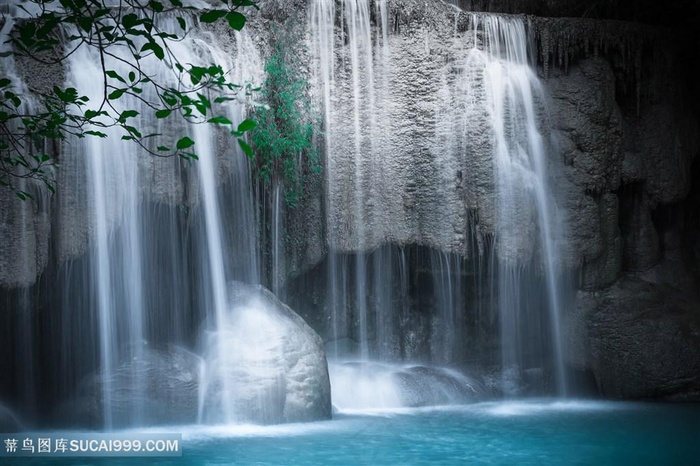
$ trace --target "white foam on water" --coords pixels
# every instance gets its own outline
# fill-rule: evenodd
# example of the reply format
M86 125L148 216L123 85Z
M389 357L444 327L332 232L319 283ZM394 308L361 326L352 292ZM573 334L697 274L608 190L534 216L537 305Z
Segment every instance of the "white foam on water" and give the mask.
M492 416L522 416L545 415L560 412L583 412L606 411L624 409L628 409L636 405L633 403L629 403L589 400L533 400L531 401L503 401L480 403L472 407L475 411Z

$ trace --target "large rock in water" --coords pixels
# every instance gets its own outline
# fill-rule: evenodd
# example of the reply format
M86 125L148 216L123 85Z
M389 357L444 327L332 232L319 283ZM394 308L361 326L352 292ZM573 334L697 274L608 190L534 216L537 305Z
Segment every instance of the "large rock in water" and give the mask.
M105 405L109 408L112 427L126 427L142 425L181 424L191 424L196 422L198 418L199 386L203 364L200 357L182 348L173 346L166 350L144 347L138 356L125 362L114 370L108 379L102 371L92 375L81 382L76 398L60 407L55 416L62 422L77 427L100 428L106 426ZM109 394L106 404L104 393Z
M569 361L574 368L592 372L601 394L607 397L623 399L700 399L700 316L695 298L668 284L651 282L631 277L624 277L613 286L605 290L594 292L580 292L578 305L570 330L571 341Z
M204 414L206 422L243 422L266 423L299 422L327 419L331 416L330 384L324 346L321 337L308 326L303 319L263 287L232 283L229 288L229 309L225 316L221 316L217 331L209 334L207 338Z
M439 367L417 366L367 362L346 362L331 365L331 376L334 388L333 397L334 406L340 410L389 409L394 408L465 404L484 400L486 396L485 390L481 383L455 370Z

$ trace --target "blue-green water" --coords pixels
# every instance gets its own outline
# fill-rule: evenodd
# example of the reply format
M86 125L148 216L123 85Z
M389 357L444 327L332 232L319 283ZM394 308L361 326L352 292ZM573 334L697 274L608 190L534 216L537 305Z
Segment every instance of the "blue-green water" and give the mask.
M138 459L134 458L40 460L36 458L13 460L16 465L63 464L79 465L108 464L130 465L147 464L171 465L288 464L437 464L540 465L700 465L700 404L653 404L571 401L522 401L483 403L462 407L347 413L338 413L332 421L276 426L177 427L152 431L183 432L183 456L179 458Z

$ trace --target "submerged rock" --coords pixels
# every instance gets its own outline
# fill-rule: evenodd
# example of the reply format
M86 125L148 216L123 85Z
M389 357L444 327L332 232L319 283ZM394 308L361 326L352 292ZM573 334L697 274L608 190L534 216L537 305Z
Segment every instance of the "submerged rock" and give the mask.
M299 422L327 419L331 417L330 383L322 338L308 326L303 319L263 287L233 283L229 289L230 307L216 331L207 335L206 372L204 391L204 417L207 422L243 422L266 423Z
M173 346L166 351L144 348L139 356L119 366L108 380L102 373L94 374L82 382L79 388L77 398L65 404L59 410L57 418L76 426L95 428L100 428L106 426L107 420L104 414L105 406L110 410L112 427L124 427L140 425L177 424L191 424L196 422L198 417L199 387L202 362L198 356L184 349ZM105 390L109 393L107 405L104 400Z
M486 391L482 384L455 370L439 367L399 365L365 362L347 362L340 364L332 364L331 372L334 406L340 410L347 409L353 410L398 408L464 404L483 400L486 396Z
M396 374L395 378L400 384L402 392L401 397L404 404L411 407L470 403L483 400L484 390L479 384L456 371L443 368L420 366L414 366Z

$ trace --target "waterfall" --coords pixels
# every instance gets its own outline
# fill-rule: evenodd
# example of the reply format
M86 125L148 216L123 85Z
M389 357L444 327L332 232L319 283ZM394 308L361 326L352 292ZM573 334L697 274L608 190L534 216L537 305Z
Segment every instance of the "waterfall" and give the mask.
M377 127L379 102L375 82L375 61L383 68L388 64L375 58L374 50L388 51L388 22L386 1L376 3L376 13L381 19L385 32L373 42L370 2L362 0L343 1L343 8L336 12L334 2L312 1L310 18L312 46L317 63L315 80L320 87L323 100L327 184L328 230L331 241L329 276L330 287L328 308L332 309L331 324L334 342L348 335L344 328L350 323L356 323L356 339L359 344L359 357L368 360L370 352L369 344L371 327L376 327L377 322L370 322L375 313L367 307L377 305L368 300L369 288L368 275L383 265L370 263L367 254L373 245L364 243L365 234L372 234L371 229L365 230L365 226L374 218L382 216L382 205L368 206L378 195L376 189L386 188L377 182L383 161L366 157L376 153L375 139L365 131L365 126ZM349 121L352 131L352 172L336 168L333 158L329 156L335 149L333 130L339 123L331 101L336 85L337 74L350 86L353 103ZM360 253L350 262L334 252L333 244L344 240L339 230L350 227L354 232L355 248ZM335 26L336 14L340 15L342 25L348 36L348 47L339 49L335 45ZM343 50L342 70L336 70L335 50ZM335 187L348 183L352 183L351 196ZM339 207L352 199L352 208L341 213ZM352 301L353 313L347 314ZM338 347L333 347L330 352L337 353Z
M544 91L531 62L531 41L523 18L483 14L469 16L450 6L443 13L454 25L448 37L419 22L412 24L410 34L390 33L388 2L378 2L372 16L368 0L345 0L337 12L333 2L317 0L310 5L310 37L317 97L324 116L327 228L329 244L327 306L330 322L330 354L340 359L427 361L440 365L460 364L462 358L475 359L466 349L475 347L468 325L488 327L493 318L499 327L503 393L519 393L523 371L534 368L551 370L556 393L564 395L566 386L559 318L564 303L560 253L565 231L548 172L554 156L544 137L548 125ZM409 303L408 293L420 298ZM466 32L457 26L468 23ZM420 247L430 247L426 256Z
M115 128L105 130L110 142L94 137L79 141L69 141L63 151L67 156L83 160L86 166L87 188L90 223L94 233L90 258L90 288L95 300L95 318L99 331L99 361L103 374L103 408L105 428L111 428L113 415L112 388L113 370L121 359L139 359L144 337L144 312L143 275L139 189L138 159L140 155L136 145L122 140L120 131ZM87 47L82 47L70 56L68 63L68 80L70 85L78 89L85 89L90 102L99 103L104 95L104 88L93 84L101 82L102 71L99 67L99 57ZM134 98L120 103L119 112L129 108L142 108ZM119 73L128 74L126 66L115 60L108 64ZM138 416L141 408L134 402L133 415ZM138 374L134 374L133 382L140 384Z
M283 198L282 194L283 186L278 182L273 187L271 239L272 269L272 290L277 296L281 298L282 289L281 288L282 275L284 271L283 263L284 259L284 236L282 230L284 225L283 220Z
M485 390L463 374L476 365L486 373L501 372L500 387L505 396L523 396L526 377L535 372L550 375L559 396L567 393L559 319L567 299L560 262L566 229L551 180L551 167L557 157L548 144L546 97L533 64L528 27L522 17L465 14L452 5L434 2L440 24L392 12L388 0L312 0L308 12L308 44L293 51L311 59L309 97L322 116L323 133L316 136L323 155L324 187L312 208L301 201L297 212L285 206L284 185L273 184L269 198L257 205L251 163L224 129L210 124L189 124L154 118L154 110L129 94L115 101L116 110L137 109L134 125L147 133L163 134L165 145L191 135L198 160L153 158L122 137L119 128L97 128L109 137L70 138L60 143L52 252L57 257L33 298L30 287L11 296L26 312L13 322L18 333L7 347L22 353L7 364L33 366L14 387L38 413L50 403L67 404L55 417L68 420L71 410L85 409L77 415L107 429L152 424L173 400L173 386L195 401L182 422L227 423L261 419L274 423L284 418L287 376L280 362L293 341L284 336L298 325L292 312L283 320L268 309L274 300L232 303L232 281L260 284L262 263L271 269L270 284L277 297L298 299L288 287L295 273L313 275L315 288L303 297L311 306L297 309L325 334L341 408L390 407L479 400ZM263 15L260 23L228 36L194 25L186 38L170 46L184 64L220 63L232 82L262 84L264 36L254 38L268 22ZM96 50L81 46L67 58L65 84L88 94L90 109L103 99L102 71ZM302 233L287 230L315 207L312 217L324 223L313 235L327 239L310 260L288 240ZM180 85L169 67L154 59L142 59L143 71L165 85ZM32 212L25 205L9 214L24 233L19 247L31 251ZM219 111L236 125L246 118L248 96L243 88L235 101ZM131 69L124 61L107 57L106 67L125 77ZM35 325L29 309L46 305L54 311ZM326 368L320 340L310 331L316 363ZM22 282L32 283L37 267L22 269ZM352 380L358 380L361 401L354 405ZM43 354L58 354L56 364L41 361ZM48 198L39 197L37 210L48 210ZM291 385L309 383L302 370ZM50 393L41 401L44 376ZM166 18L164 30L180 26Z
M77 372L86 373L94 363L99 367L103 420L105 429L117 425L140 425L150 420L143 418L143 400L147 399L149 383L142 374L149 363L144 352L150 343L190 345L192 330L196 330L198 316L204 319L212 337L206 344L215 352L202 374L205 380L202 396L212 401L213 405L202 403L201 421L230 422L237 418L230 401L233 390L231 378L218 372L234 358L224 340L229 319L228 282L234 279L259 284L258 252L252 192L247 158L235 144L222 143L221 131L211 124L176 126L150 118L153 111L137 98L125 95L118 102L118 110L133 109L140 113L137 126L145 131L173 135L191 130L199 160L192 163L174 159L154 160L133 143L121 140L120 129L107 129L108 138L89 138L68 141L62 151L68 165L77 171L84 165L91 249L84 274L88 291L69 293L64 297L64 328L73 328L77 320L97 327L96 347L85 341L80 346L94 349L100 356L91 363L89 353L84 357L73 354L73 331L65 332L64 351L85 366ZM260 82L262 63L250 38L241 33L236 35L237 54L232 55L219 49L209 33L203 32L171 45L175 56L183 63L198 64L218 63L229 72L229 80L243 84L256 80ZM100 102L102 95L100 60L95 51L83 46L69 57L67 85L89 91L90 104ZM144 71L164 83L175 85L170 69L153 59L141 61ZM190 210L189 232L179 232L184 225L168 202L187 204ZM245 107L239 103L227 107L226 116L236 125L245 118ZM118 60L107 58L106 67L125 77L132 68ZM67 283L75 283L70 263L65 272ZM125 390L134 395L126 404L119 392ZM173 17L172 24L160 25L166 29L178 27ZM206 392L213 382L217 392ZM167 259L169 268L160 266Z
M542 109L544 92L535 71L530 65L528 58L528 38L523 20L486 15L480 20L473 16L474 30L483 29L484 38L481 50L476 44L472 54L487 53L484 79L487 95L487 103L494 140L493 158L498 190L496 249L500 266L499 273L499 302L502 327L503 366L508 369L522 365L519 356L519 320L526 306L523 285L531 285L522 271L524 241L538 241L520 231L512 220L523 214L536 218L539 235L540 258L547 296L554 358L554 375L559 395L565 394L565 378L559 316L561 312L559 254L555 241L563 239L563 232L550 189L546 171L547 150L542 135Z

